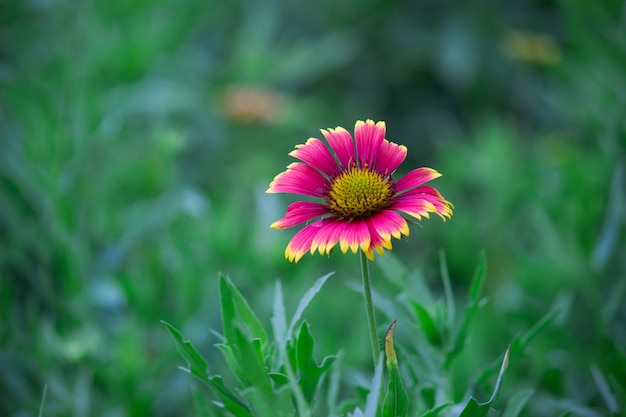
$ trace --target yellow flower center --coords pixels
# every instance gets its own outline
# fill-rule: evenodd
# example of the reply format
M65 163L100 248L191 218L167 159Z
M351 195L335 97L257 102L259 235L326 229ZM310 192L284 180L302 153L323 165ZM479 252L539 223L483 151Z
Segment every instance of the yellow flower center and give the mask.
M384 177L378 173L370 170L367 166L363 167L357 167L355 166L337 176L332 182L326 197L326 201L329 208L336 216L345 218L358 219L366 217L382 209L388 205L393 193L393 187L388 177Z

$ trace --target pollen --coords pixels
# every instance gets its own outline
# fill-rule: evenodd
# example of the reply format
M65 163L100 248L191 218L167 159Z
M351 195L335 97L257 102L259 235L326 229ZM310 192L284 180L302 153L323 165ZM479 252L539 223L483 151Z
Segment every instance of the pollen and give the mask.
M360 167L354 166L333 179L326 195L326 202L328 207L333 214L339 218L356 219L361 219L369 216L388 206L393 195L393 186L389 178L383 176L377 172L370 170L366 164L364 167Z

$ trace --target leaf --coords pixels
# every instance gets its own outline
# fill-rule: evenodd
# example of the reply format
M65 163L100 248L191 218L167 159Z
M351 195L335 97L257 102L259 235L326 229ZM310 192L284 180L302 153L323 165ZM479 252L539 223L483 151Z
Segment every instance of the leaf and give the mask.
M408 410L408 394L402 382L395 351L393 337L396 325L395 319L387 331L385 338L385 352L387 359L386 364L389 375L389 381L387 391L383 403L383 417L405 417Z
M288 340L292 337L293 331L297 323L300 319L304 311L313 298L319 291L324 284L330 276L334 274L334 272L332 272L318 279L314 284L303 296L300 301L288 328L286 335L286 339Z
M214 345L216 347L221 351L224 356L226 362L231 371L241 385L245 385L245 373L236 357L232 347L228 345L219 343Z
M234 337L233 327L237 322L240 328L242 323L252 339L256 338L260 340L264 349L268 344L268 339L265 330L245 299L229 278L219 274L219 289L222 319L222 325L225 339L227 344L231 344Z
M448 407L454 403L451 402L448 402L441 404L433 408L432 408L421 415L420 417L437 417L438 414L444 409Z
M604 375L600 369L597 365L593 365L591 369L592 375L595 383L600 393L602 398L608 409L611 414L616 415L619 413L619 406L616 397L612 392L608 382Z
M490 399L484 403L479 403L474 398L470 398L466 406L459 416L461 417L485 417L490 412L491 407L498 397L501 389L504 374L508 366L510 350L510 345L506 350L493 393Z
M443 366L444 370L448 368L454 359L462 350L465 345L468 329L475 315L482 306L480 295L486 270L486 263L484 251L481 256L473 277L468 296L469 300L468 304L465 310L461 324L456 333L452 345L448 350L446 356Z
M276 341L277 341L280 346L284 347L286 339L286 327L287 329L285 310L282 292L282 287L280 281L277 281L275 286L273 306L273 314L271 320L272 325Z
M197 352L190 341L184 339L180 332L170 324L164 321L160 322L166 327L175 343L176 347L178 351L187 363L189 368L187 371L204 381L204 380L208 380L209 368L208 364L204 358Z
M422 305L418 302L414 300L410 300L409 303L413 308L420 323L421 328L428 341L434 346L440 346L442 342L441 334L434 320L428 310Z
M383 357L382 352L378 360L375 370L373 380L372 378L371 388L366 400L365 409L363 413L363 417L376 417L378 409L379 399L381 391L382 381L382 367Z
M508 402L504 413L502 417L518 417L526 404L530 398L534 393L534 389L527 389L519 392L512 396Z
M474 304L478 304L480 300L482 288L484 282L484 278L486 274L486 258L485 253L486 252L482 251L480 257L479 262L475 271L471 284L469 292L469 297L470 301Z
M187 372L195 376L210 387L215 394L222 402L225 408L238 417L251 417L252 415L247 405L227 388L222 383L221 377L217 376L213 376L209 377L209 368L207 363L204 359L195 349L190 341L184 339L181 333L171 325L164 321L160 321L167 329L174 341L178 351L188 364L188 369L182 368Z
M260 340L263 347L268 346L268 339L265 330L245 299L228 277L220 277L224 280L234 306L237 315L241 323L245 325L251 338L256 338Z
M301 325L297 340L296 354L297 370L300 375L300 384L306 399L310 403L312 402L321 372L318 367L313 357L314 341L312 337L308 323L305 320Z
M231 345L234 340L234 332L233 327L236 322L236 315L235 306L231 296L227 280L223 275L219 275L218 282L218 289L220 302L222 323L222 330L224 334L224 338L226 339L226 344Z

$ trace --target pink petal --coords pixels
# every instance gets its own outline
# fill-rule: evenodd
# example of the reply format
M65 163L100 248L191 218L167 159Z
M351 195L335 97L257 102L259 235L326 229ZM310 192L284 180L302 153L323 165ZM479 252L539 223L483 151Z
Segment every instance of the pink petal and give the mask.
M357 221L352 221L343 223L341 228L337 231L340 233L340 247L342 252L346 253L349 248L354 253L356 253L359 247L363 250L368 250L370 247L371 239L369 230L365 221L355 220Z
M298 201L289 205L285 214L281 219L273 223L269 227L276 229L282 229L289 228L314 218L328 213L328 210L325 205L319 203L302 201Z
M352 162L356 162L354 144L350 133L340 126L335 129L321 130L322 133L330 145L340 163L344 169L348 169Z
M423 167L411 171L397 181L396 186L396 191L399 193L403 191L411 189L419 186L425 183L441 176L442 175L433 169Z
M325 219L324 224L319 233L315 237L312 242L310 251L312 255L317 249L322 256L325 253L329 254L338 241L341 235L340 231L344 228L345 221L332 219Z
M407 149L405 146L384 140L379 149L378 154L374 163L374 169L384 176L389 175L394 172L397 167L403 162L407 154Z
M409 200L403 201L398 201L394 203L387 208L389 210L395 210L403 212L419 220L423 217L429 218L429 212L437 212L436 208L431 202L424 199L413 199Z
M295 234L289 243L285 251L285 257L291 262L298 262L306 252L310 250L312 242L323 226L323 219L306 226Z
M445 220L445 217L450 218L452 214L452 204L443 198L443 197L435 188L428 186L423 186L405 192L394 197L395 203L390 207L398 210L405 211L402 207L408 207L412 209L417 213L420 204L428 212L434 212ZM421 214L428 218L428 214Z
M354 136L356 144L356 150L360 166L363 167L367 166L372 167L377 155L378 155L381 144L384 140L386 130L385 123L381 121L375 124L372 120L367 120L366 122L360 121L356 121Z
M270 184L267 193L290 193L306 195L323 198L328 184L328 180L314 168L304 163L298 162L294 162L287 167L287 170L277 175Z
M292 151L289 155L299 159L315 168L330 177L336 176L340 173L340 169L335 159L325 144L320 140L316 138L309 138L305 144L296 145L296 150Z
M441 194L434 187L428 186L421 186L404 192L395 196L399 199L405 199L408 197L416 195L428 194L436 197L443 198Z
M366 220L369 232L371 237L370 248L364 251L367 257L372 261L374 260L374 254L373 250L376 250L380 255L384 255L384 249L392 250L391 240L389 239L386 240L382 237L380 235L373 224L370 222L371 218Z
M405 219L399 214L393 211L387 210L383 210L367 219L368 224L372 229L376 230L377 234L385 241L390 241L392 235L397 239L401 239L402 235L409 236L409 228Z

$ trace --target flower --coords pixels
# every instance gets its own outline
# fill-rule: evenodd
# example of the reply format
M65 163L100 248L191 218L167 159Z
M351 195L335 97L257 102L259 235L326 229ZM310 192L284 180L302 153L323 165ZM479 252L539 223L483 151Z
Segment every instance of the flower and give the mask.
M419 168L411 171L397 181L392 178L393 173L406 157L407 147L385 140L386 127L384 122L375 123L371 120L355 122L354 139L349 132L341 127L321 131L330 148L319 139L310 137L305 144L298 145L289 155L300 160L289 165L285 171L277 175L270 184L267 193L292 193L316 198L320 201L298 201L289 205L284 216L269 227L276 229L286 229L319 218L298 231L289 243L285 251L285 257L291 262L298 262L307 251L311 253L329 254L338 242L342 252L346 253L350 249L354 254L360 248L370 260L374 260L374 250L383 255L385 249L392 250L391 236L397 239L409 235L408 220L428 218L430 213L435 213L445 220L451 217L453 205L444 199L437 189L422 185L442 175L431 168Z

